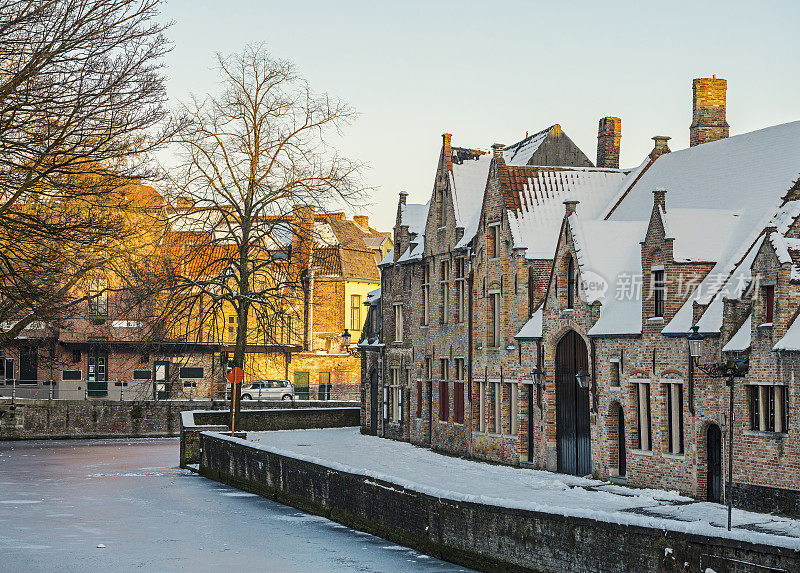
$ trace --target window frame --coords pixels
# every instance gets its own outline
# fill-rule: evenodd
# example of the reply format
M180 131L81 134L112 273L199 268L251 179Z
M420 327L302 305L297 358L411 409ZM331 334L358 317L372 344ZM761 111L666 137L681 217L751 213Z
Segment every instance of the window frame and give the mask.
M664 268L655 268L651 270L651 276L653 292L653 318L663 318L665 314L666 291L665 272Z

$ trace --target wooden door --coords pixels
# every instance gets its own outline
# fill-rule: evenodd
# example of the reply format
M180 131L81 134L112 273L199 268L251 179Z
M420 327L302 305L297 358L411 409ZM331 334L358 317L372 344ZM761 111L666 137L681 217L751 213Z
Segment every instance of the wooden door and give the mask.
M87 397L107 397L108 393L107 370L107 365L108 355L106 350L98 346L90 346L88 353L87 384Z
M708 427L707 434L707 501L720 502L721 498L722 474L722 441L720 428L715 423Z
M556 349L557 431L558 472L576 475L587 475L592 473L591 464L591 455L588 388L579 388L576 375L579 370L588 368L588 355L584 341L575 331L569 331L559 342Z
M294 372L294 385L296 398L300 400L309 400L309 372Z

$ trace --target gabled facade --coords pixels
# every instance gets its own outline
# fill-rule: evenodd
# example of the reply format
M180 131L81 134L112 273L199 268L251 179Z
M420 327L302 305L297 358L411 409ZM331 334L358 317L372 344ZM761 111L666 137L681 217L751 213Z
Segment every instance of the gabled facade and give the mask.
M494 145L492 152L452 147L446 134L424 231L383 269L384 334L388 307L411 307L401 343L385 350L407 374L396 377L405 397L396 437L462 455L580 475L590 475L632 485L673 489L714 502L733 496L734 505L800 514L799 446L796 432L800 357L800 234L796 220L800 211L800 121L728 138L724 79L695 79L690 149L670 151L667 136L655 136L653 150L636 169L618 170L620 119L603 117L598 128L597 169L555 125L512 146ZM742 356L750 359L750 373L734 382L733 485L726 487L729 417L729 385L698 367ZM687 334L694 325L705 338L699 363L689 358ZM476 180L482 160L488 161L484 188L458 183ZM476 208L470 218L461 195L466 187ZM465 311L459 288L462 279L468 292ZM397 279L401 263L408 265L403 280ZM384 290L394 276L392 293ZM456 165L469 166L459 176Z

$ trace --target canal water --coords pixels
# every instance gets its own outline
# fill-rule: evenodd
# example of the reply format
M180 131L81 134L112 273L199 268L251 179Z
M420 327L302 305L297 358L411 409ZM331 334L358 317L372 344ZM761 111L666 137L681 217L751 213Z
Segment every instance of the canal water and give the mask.
M137 440L92 440L0 442L0 570L4 573L50 571L220 571L224 573L264 571L381 571L460 571L464 569L330 521L206 479L178 468L178 439L145 439Z

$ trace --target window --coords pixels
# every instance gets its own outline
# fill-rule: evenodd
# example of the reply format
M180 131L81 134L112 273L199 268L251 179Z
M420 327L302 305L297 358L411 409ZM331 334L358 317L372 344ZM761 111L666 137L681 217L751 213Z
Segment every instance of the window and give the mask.
M487 347L498 347L500 344L500 295L499 291L490 291L489 296L489 312L487 328L488 334Z
M426 264L422 266L422 325L429 325L430 301L430 266Z
M401 374L400 368L392 367L390 370L391 382L389 396L390 402L391 420L396 421L400 421L402 416L402 399Z
M478 432L486 432L486 405L485 401L486 397L486 382L483 380L478 381L478 395L479 409Z
M501 408L502 400L502 390L500 382L493 383L494 389L494 432L498 434L502 433L502 421L501 417L502 407Z
M784 433L788 432L788 417L789 412L788 391L787 386L753 385L749 387L750 397L750 429L754 431Z
M637 392L637 415L638 437L638 448L641 450L651 450L651 416L650 393L650 387L649 383L637 383L633 385Z
M610 375L611 380L610 381L611 386L618 387L620 386L620 365L619 361L613 361L610 363L611 377Z
M684 454L683 418L683 395L682 397L683 384L679 383L669 383L665 385L667 408L667 419L668 451L673 454Z
M454 394L453 399L453 407L454 411L453 416L453 422L464 424L464 383L465 377L464 358L456 358L454 362L455 369L454 374L455 375L454 379L453 390Z
M148 370L141 369L143 370L133 370L133 380L150 380L152 376L152 372L148 369Z
M204 378L204 367L181 367L179 371L179 375L181 379L200 379Z
M361 295L351 295L350 322L350 331L358 331L362 329L361 312Z
M455 262L456 294L456 322L461 323L465 321L467 312L466 311L467 298L466 285L466 266L464 258L457 258Z
M489 259L496 259L499 255L499 223L495 223L487 226L487 251Z
M768 285L763 287L764 300L765 316L764 323L770 324L773 323L774 307L774 292L775 288L774 285Z
M105 279L98 278L89 280L88 289L88 314L96 316L107 316L107 283Z
M236 327L237 317L234 315L229 315L228 318L228 325L227 329L229 337L235 337L236 333Z
M62 381L78 381L82 379L82 370L62 370Z
M652 272L652 279L654 302L654 317L664 317L664 312L665 284L664 277L664 270L656 270Z
M433 376L432 365L432 358L426 356L425 361L425 377L427 380L431 380Z
M575 295L575 280L574 259L569 255L567 266L567 309L574 309Z
M81 361L81 351L75 348L72 352L72 363L80 363Z
M449 380L449 359L443 357L440 361L440 371L442 380Z
M450 304L450 261L442 261L441 264L440 287L440 322L445 325L448 321L448 312Z
M417 389L416 412L416 418L422 418L423 391L423 384L422 380L417 380Z
M395 342L402 342L403 338L403 308L402 303L395 303L393 306L394 313L395 329Z
M533 315L535 302L534 295L534 272L533 267L529 267L528 270L528 315L529 317ZM555 294L557 295L557 291Z
M438 222L440 228L445 226L446 216L446 194L444 190L439 192L439 205Z

